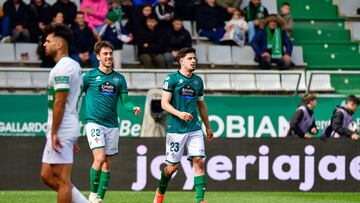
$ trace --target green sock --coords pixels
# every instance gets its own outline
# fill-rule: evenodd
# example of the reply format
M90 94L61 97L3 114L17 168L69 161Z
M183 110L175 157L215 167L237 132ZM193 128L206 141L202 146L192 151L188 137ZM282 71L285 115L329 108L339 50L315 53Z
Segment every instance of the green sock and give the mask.
M195 176L194 179L194 183L196 192L196 196L197 202L198 203L204 200L205 193L206 187L205 175L201 175L203 176Z
M98 199L99 197L102 201L103 200L105 195L106 191L108 188L110 177L110 172L107 172L101 171L100 181L98 190L97 194L98 192Z
M165 194L168 184L169 180L170 182L171 176L170 177L166 176L164 170L166 169L162 170L161 176L160 180L158 184L158 190L160 194Z
M91 192L96 193L97 193L100 179L101 170L95 170L95 169L91 167L90 174L90 188Z

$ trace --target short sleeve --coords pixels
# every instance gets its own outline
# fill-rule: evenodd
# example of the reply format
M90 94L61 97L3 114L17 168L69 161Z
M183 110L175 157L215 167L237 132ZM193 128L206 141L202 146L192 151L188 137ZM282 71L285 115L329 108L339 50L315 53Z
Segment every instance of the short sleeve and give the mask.
M163 87L162 87L164 91L172 92L174 91L174 87L175 85L174 80L171 75L168 75L165 79L163 85Z
M125 77L121 75L120 80L118 84L118 87L119 93L127 93L128 91L127 85Z
M65 67L67 68L57 69L54 73L54 88L55 92L60 92L69 91L70 88L71 72L69 67Z
M202 80L200 77L200 82L201 80L200 85L201 85L199 90L198 95L200 97L204 96L204 85Z
M88 88L89 82L89 72L85 72L85 74L84 72L82 76L83 78L83 91L86 92Z

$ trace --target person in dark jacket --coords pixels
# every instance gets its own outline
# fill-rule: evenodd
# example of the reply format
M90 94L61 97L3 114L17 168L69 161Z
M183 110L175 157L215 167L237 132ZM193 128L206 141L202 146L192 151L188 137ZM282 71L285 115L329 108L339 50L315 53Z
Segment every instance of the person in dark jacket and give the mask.
M160 30L155 26L157 26L157 22L156 18L151 16L147 18L146 23L146 28L143 29L139 34L137 43L138 53L139 59L144 68L165 68L165 59L163 55L162 56L163 50L163 48L161 44L162 34Z
M164 33L164 37L163 35L162 40L163 47L165 51L164 55L166 62L166 68L172 68L173 64L175 61L178 51L183 48L192 46L192 41L190 33L185 29L184 30L183 24L181 19L177 18L175 18L172 22L172 27Z
M196 16L195 16L197 8L199 7L200 1L201 0L174 0L175 4L175 17L180 18L184 20L188 20L193 21L195 20Z
M45 36L43 31L46 25L50 23L52 20L52 9L50 5L44 0L31 0L31 2L29 6L30 18L31 20L29 29L31 37L31 42L38 43L42 41L42 40Z
M312 134L317 134L318 131L316 127L315 120L313 114L314 114L313 109L316 108L317 103L317 99L315 95L311 94L307 94L302 98L302 102L299 106L294 114L291 118L290 123L290 128L287 134L287 137L293 136L297 136L297 137L310 139L311 137L312 136L307 133L309 132Z
M244 10L246 14L246 20L248 23L249 30L248 31L248 42L251 43L257 31L261 26L262 25L262 21L269 15L267 8L262 5L261 0L251 0L246 8L244 8Z
M358 140L359 136L356 132L352 132L348 127L351 122L353 122L353 115L356 111L360 103L360 102L359 98L353 95L349 95L346 100L341 105L336 107L333 113L331 120L330 125L326 127L324 131L322 136L325 137L336 137L334 138L343 137L348 137L354 140Z
M146 26L146 19L149 17L154 15L153 12L152 6L149 4L145 4L139 7L134 7L133 10L131 17L130 16L129 20L125 26L125 27L129 33L132 33L134 37L134 41L136 42L140 31L144 29Z
M199 33L199 36L207 37L210 40L218 44L223 36L225 32L224 25L225 17L226 13L224 9L219 6L215 3L215 0L205 0L204 2L198 9L196 16L197 29Z
M30 42L29 24L30 23L28 6L21 0L8 0L3 4L4 17L8 18L8 25L7 25L10 31L9 36L3 36L7 39L3 41L10 42Z
M71 49L71 58L72 58L78 62L82 67L90 65L93 68L98 67L99 63L94 52L95 38L95 37L91 29L87 26L85 22L84 13L80 11L76 13L75 22L71 28L73 35L73 39Z
M153 9L159 22L158 27L162 29L167 29L171 27L171 23L174 16L174 8L168 4L168 0L159 0L157 4L153 7L155 8Z
M71 25L74 21L77 11L78 10L76 4L72 2L69 0L57 0L57 1L53 6L53 12L55 13L62 12L64 15L64 24L69 25Z
M281 71L287 69L293 65L291 58L292 50L292 44L286 33L280 28L283 22L280 18L275 15L270 15L264 22L264 29L259 29L254 38L251 44L255 52L255 61L259 63L261 69L271 69L271 63L276 63Z

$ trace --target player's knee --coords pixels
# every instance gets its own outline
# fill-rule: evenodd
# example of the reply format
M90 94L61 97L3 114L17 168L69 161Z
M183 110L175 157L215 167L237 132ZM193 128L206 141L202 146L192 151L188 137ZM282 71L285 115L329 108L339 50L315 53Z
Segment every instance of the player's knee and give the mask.
M40 174L40 176L41 180L45 183L47 183L49 176L50 175L46 174L48 173L42 170Z
M105 161L106 161L105 156L99 155L100 156L95 156L94 158L94 162L95 162L100 165L103 165Z
M171 175L177 171L180 167L180 164L178 163L176 164L169 164L167 167L167 172L170 176Z
M65 178L67 179L60 178L58 179L56 180L58 181L56 181L60 189L61 188L66 187L70 187L71 189L72 185L70 179Z
M194 167L199 169L203 169L204 167L204 162L202 157L194 157L193 160Z

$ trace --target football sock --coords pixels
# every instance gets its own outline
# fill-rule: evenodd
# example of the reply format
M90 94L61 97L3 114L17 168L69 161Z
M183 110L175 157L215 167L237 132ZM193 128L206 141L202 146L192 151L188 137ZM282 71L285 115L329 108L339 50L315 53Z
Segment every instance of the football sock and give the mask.
M194 178L194 182L196 194L196 198L197 202L198 203L204 200L204 197L206 188L205 175L201 175L203 176L195 176Z
M110 177L110 172L107 172L101 171L100 181L98 191L98 198L102 200L103 200L105 195L106 191L108 188Z
M74 186L72 186L71 195L72 193L72 203L88 203L88 201L82 193Z
M95 170L95 169L91 167L90 174L90 188L91 192L96 193L98 192L99 181L100 181L101 170Z
M171 176L170 177L166 176L164 170L166 169L163 169L161 173L161 177L158 185L158 192L161 194L165 194L168 184L169 180L170 182Z

